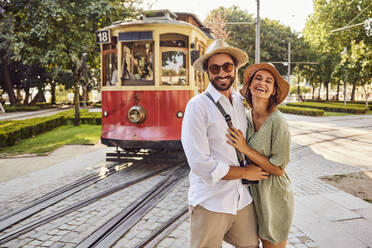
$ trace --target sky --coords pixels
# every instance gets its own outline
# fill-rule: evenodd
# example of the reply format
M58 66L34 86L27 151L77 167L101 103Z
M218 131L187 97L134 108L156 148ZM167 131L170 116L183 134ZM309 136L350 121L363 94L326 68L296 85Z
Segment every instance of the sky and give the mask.
M313 12L313 5L312 0L260 0L260 17L263 18L267 17L267 18L280 21L283 25L290 26L293 31L301 32L304 28L307 17ZM256 11L257 7L256 0L145 0L143 7L145 9L168 9L174 12L189 12L198 16L201 21L204 21L210 11L221 6L228 7L235 5L255 15L256 17Z

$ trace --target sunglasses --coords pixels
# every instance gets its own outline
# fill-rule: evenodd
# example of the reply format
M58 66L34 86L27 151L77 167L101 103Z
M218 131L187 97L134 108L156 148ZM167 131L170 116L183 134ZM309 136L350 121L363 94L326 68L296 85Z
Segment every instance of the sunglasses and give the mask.
M220 68L222 68L226 73L230 73L233 70L234 66L232 63L228 62L227 62L222 65L213 64L209 66L209 71L213 74L219 74L220 72Z

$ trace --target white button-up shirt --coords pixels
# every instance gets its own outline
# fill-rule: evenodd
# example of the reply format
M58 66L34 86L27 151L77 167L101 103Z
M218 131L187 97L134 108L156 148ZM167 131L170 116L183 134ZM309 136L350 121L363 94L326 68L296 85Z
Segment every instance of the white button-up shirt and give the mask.
M182 126L182 135L181 139L188 163L191 169L189 177L190 186L188 194L189 204L195 206L199 204L210 211L234 214L252 202L252 198L246 186L242 186L241 179L233 180L221 180L229 172L229 166L239 166L237 155L234 147L226 143L227 139L226 135L228 126L223 116L214 103L204 94L199 94L192 98L187 104ZM245 136L247 126L247 121L244 108L240 94L232 90L232 105L229 99L216 90L210 83L206 91L210 93L215 102L219 101L226 113L231 116L233 126L243 131Z

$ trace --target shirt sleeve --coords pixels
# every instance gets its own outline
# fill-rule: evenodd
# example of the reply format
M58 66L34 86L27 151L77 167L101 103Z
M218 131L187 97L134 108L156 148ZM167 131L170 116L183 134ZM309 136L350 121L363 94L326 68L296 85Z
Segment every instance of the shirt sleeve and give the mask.
M187 160L192 172L199 176L206 184L213 185L220 181L229 171L229 165L220 161L215 160L211 155L207 132L208 124L208 115L206 106L196 101L191 100L187 105L182 125L181 141L187 158Z
M281 167L284 170L289 162L290 154L290 146L291 138L287 122L286 121L283 117L274 120L274 123L272 133L272 138L271 153L270 162L274 165Z

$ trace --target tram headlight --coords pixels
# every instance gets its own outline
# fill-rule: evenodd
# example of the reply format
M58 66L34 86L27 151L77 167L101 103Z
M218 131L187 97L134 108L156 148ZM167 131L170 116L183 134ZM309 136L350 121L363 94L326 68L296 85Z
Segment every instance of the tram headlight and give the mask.
M103 116L106 117L108 116L108 111L106 110L104 110Z
M144 122L146 118L146 112L144 108L140 106L134 106L130 108L128 112L128 118L131 122L136 124L140 124Z
M178 111L177 114L177 115L178 118L182 118L184 114L183 113L182 111Z

